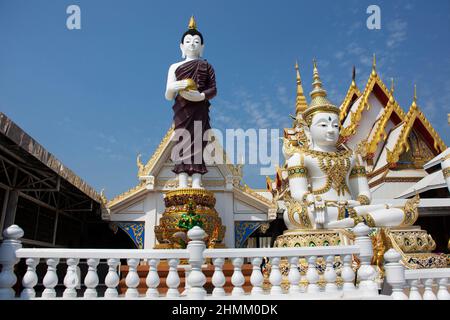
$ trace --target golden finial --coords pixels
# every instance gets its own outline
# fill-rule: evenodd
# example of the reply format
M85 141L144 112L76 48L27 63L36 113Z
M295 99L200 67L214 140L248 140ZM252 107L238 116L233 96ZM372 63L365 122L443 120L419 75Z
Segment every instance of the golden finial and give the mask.
M304 93L301 80L298 63L297 60L295 64L296 76L297 87L296 106L296 114L297 114L306 110L307 106L307 102Z
M353 66L352 71L352 86L356 86L356 81L355 83L356 77L356 68L357 67Z
M372 69L372 74L375 75L376 73L376 56L374 52L373 56Z
M417 88L415 83L414 85L414 91L413 102L413 106L416 106L417 102Z
M394 79L392 76L391 81L391 86L390 91L392 95L394 92Z
M100 196L102 204L104 204L105 205L108 201L105 194L105 190L106 189L102 188L100 194Z
M188 29L189 27L189 29L193 29L196 30L197 28L196 22L194 16L192 15L189 21Z

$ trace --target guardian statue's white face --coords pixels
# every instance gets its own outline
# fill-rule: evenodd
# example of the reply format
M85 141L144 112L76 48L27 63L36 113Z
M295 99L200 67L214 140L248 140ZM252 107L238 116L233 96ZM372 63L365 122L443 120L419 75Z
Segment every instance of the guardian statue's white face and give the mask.
M197 58L201 56L203 51L204 45L201 44L201 39L199 35L189 35L189 34L184 37L183 42L180 46L181 52L182 50L183 57L188 57L193 59Z
M332 146L336 146L339 136L339 119L337 114L333 113L321 113L314 114L310 128L310 133L314 144L318 146L324 146L328 147Z

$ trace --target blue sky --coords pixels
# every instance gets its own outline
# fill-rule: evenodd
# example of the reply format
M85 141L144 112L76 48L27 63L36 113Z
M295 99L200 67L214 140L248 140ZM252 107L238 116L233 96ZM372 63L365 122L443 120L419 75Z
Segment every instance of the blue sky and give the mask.
M171 124L172 114L171 103L163 98L168 65L180 60L179 41L191 14L195 15L199 29L205 37L205 56L217 71L218 95L212 102L212 125L217 128L282 128L290 125L289 113L294 113L295 89L294 61L299 60L305 92L311 91L312 59L317 57L319 69L330 99L337 104L341 102L351 81L351 68L354 63L357 69L357 84L363 89L371 69L372 52L377 54L377 70L387 85L393 76L396 80L396 98L406 112L412 101L413 83L417 83L419 105L446 143L450 145L450 132L446 116L450 109L450 2L445 0L427 1L231 1L76 1L50 0L42 1L0 0L0 109L97 190L105 188L108 199L137 183L136 155L141 152L144 160L148 159ZM80 5L82 30L66 29L66 7L72 4ZM381 30L366 29L367 8L372 3L381 7ZM251 187L264 188L264 180L256 166L246 166L244 179Z

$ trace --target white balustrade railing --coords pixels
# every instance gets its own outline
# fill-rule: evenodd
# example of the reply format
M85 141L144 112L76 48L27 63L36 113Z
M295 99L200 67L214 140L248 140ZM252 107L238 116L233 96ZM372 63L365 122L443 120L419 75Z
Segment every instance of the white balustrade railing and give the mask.
M3 242L0 247L0 261L2 268L0 275L0 299L138 299L203 299L208 298L217 299L231 297L238 299L256 299L268 295L275 299L330 299L380 297L375 280L376 270L369 264L373 253L371 241L368 235L370 230L364 223L354 227L355 245L318 247L235 249L207 249L203 240L207 234L200 228L196 226L187 233L191 240L186 249L167 250L77 249L23 249L19 240L23 235L23 231L17 226L12 226L5 230ZM426 278L409 275L395 257L390 260L388 254L386 267L388 281L394 288L393 299L401 296L406 280L411 280L412 296L417 295L415 289L423 279L425 283L424 298L432 298L433 292L427 289L435 280L439 287L437 298L446 298L447 274L428 274ZM13 289L17 279L13 268L22 258L28 268L22 279L22 291L17 293ZM118 288L120 278L118 272L121 259L126 261L129 270L124 280L126 291L119 295ZM234 266L231 278L232 289L230 294L225 292L226 277L224 273L224 265L228 261ZM205 274L206 262L211 263L215 270L211 279L212 289L209 294L204 288L207 280ZM167 261L169 268L164 290L157 270L162 260ZM39 263L47 265L45 276L39 280L36 269ZM142 281L138 271L138 266L143 263L148 264L148 270ZM244 261L251 261L251 274L248 280L244 275ZM262 268L263 257L270 265L270 272L267 278L263 275ZM88 269L84 279L80 279L79 264L86 264ZM108 265L107 274L103 276L99 275L98 268L99 264ZM352 266L353 256L357 256L361 266L355 271ZM180 289L181 280L179 274L181 270L185 272L185 287ZM35 292L42 287L36 287L41 279L44 288L43 292ZM300 264L306 268L305 262L308 267L300 273ZM64 277L57 278L61 275L61 270L65 272ZM336 262L342 263L338 271ZM80 283L84 285L81 290ZM105 289L100 290L100 285Z
M450 274L450 268L413 269L405 270L405 267L400 263L401 255L392 248L385 253L384 257L386 262L385 267L386 277L387 283L391 285L392 289L392 298L399 300L450 300L450 295L448 290Z

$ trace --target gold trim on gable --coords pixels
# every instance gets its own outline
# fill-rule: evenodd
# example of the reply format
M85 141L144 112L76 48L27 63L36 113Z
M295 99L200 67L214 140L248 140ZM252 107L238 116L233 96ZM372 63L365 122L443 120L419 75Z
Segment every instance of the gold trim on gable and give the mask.
M443 152L447 147L417 105L414 101L405 117L404 122L405 123L402 129L395 145L392 151L387 150L387 162L390 164L394 164L398 162L401 155L404 152L409 150L409 146L407 140L416 120L420 121L434 140L433 149L438 153Z
M389 91L376 72L372 72L365 87L364 91L362 95L362 100L357 108L354 112L350 112L351 120L350 124L346 127L341 129L340 136L347 138L355 134L359 122L361 118L362 113L366 107L367 111L371 107L368 101L369 96L372 91L376 83L381 89L386 96L389 97ZM402 113L399 115L401 119L404 115L404 113L399 107L398 111Z

